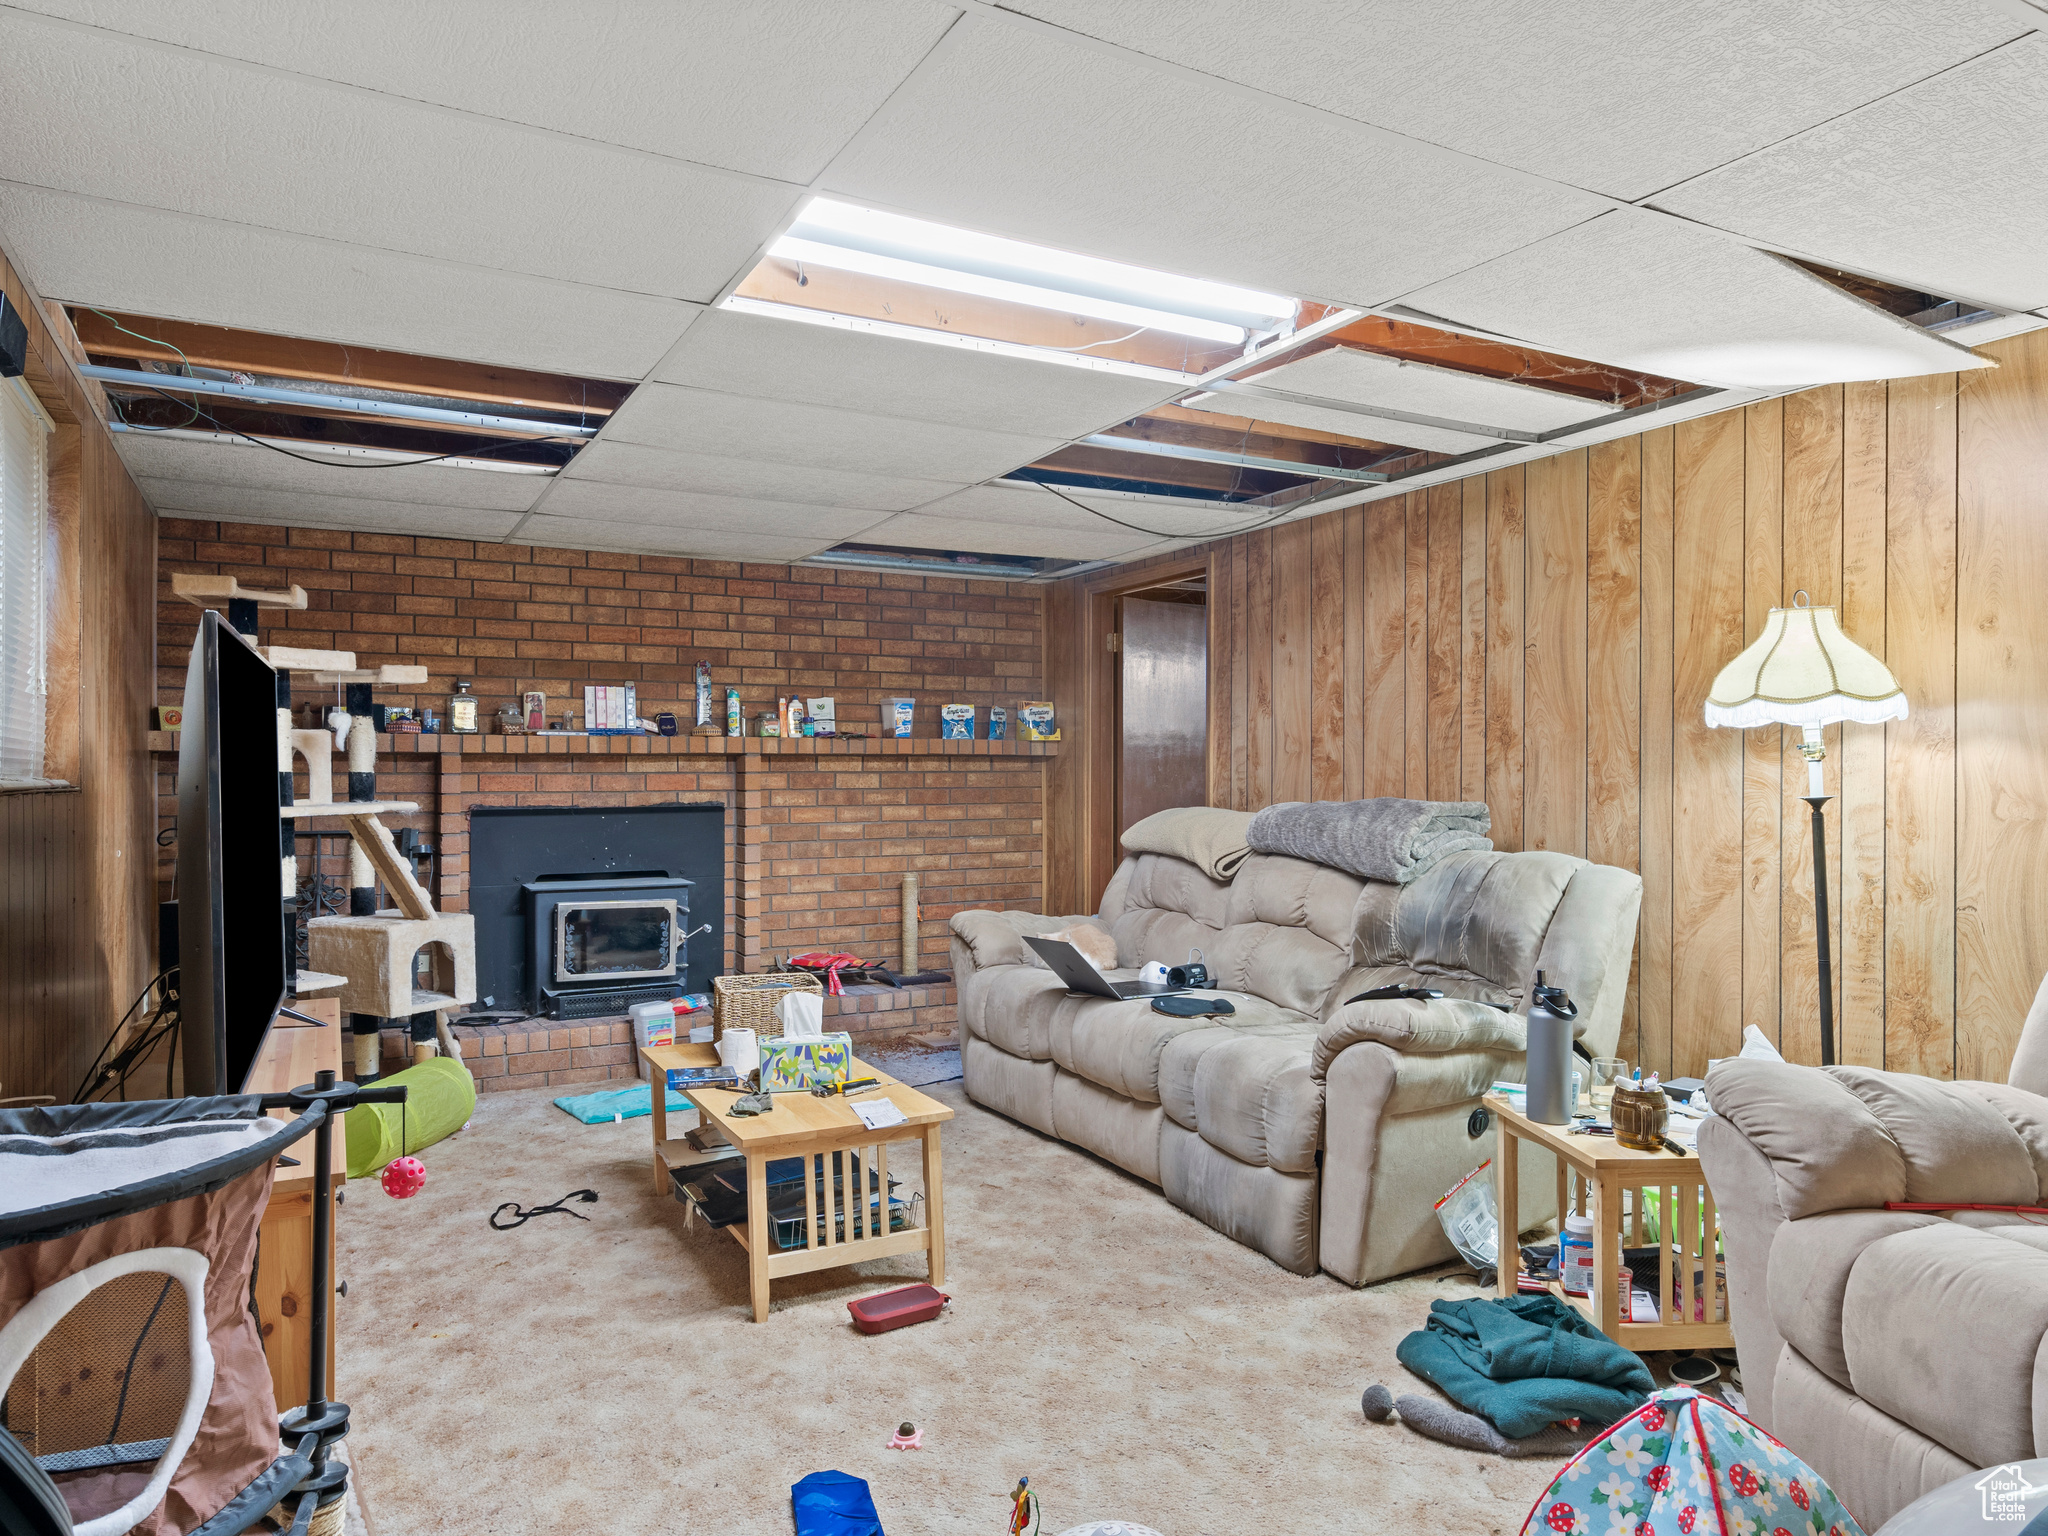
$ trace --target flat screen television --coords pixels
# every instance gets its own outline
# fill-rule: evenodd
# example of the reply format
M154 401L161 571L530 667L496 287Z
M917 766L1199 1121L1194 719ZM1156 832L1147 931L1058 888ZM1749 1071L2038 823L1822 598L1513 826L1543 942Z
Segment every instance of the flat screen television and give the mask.
M276 672L216 611L203 610L187 671L179 749L176 887L179 910L179 984L184 1092L192 1096L240 1093L285 996L285 885L278 763Z

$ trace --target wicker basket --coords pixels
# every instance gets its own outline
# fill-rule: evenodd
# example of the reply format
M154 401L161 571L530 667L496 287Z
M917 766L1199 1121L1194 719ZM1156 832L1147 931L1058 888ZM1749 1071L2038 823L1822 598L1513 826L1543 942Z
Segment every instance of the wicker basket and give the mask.
M713 979L714 1008L713 1041L721 1038L727 1028L751 1029L764 1039L782 1033L773 1013L776 1003L791 992L823 994L822 983L814 976L785 972L781 973L723 975Z

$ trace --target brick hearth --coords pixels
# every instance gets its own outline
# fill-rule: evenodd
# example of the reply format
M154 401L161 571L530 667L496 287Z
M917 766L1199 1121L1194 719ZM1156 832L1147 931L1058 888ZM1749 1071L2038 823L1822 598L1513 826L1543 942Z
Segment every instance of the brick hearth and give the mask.
M453 1029L480 1092L536 1087L553 1087L636 1079L629 1019L605 1018L568 1023L536 1018L499 1025L458 1026ZM956 1027L955 990L951 985L896 988L878 985L849 987L841 997L826 997L827 1027L846 1030L855 1036L857 1049L921 1033L948 1034ZM397 1071L410 1062L409 1036L402 1030L385 1030L381 1037L381 1071Z

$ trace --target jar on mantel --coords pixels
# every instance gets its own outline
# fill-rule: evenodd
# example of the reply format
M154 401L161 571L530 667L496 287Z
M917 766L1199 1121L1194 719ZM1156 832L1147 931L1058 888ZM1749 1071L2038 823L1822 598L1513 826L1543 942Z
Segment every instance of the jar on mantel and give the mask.
M479 702L471 691L470 680L459 680L448 702L447 729L452 734L479 734L478 710Z

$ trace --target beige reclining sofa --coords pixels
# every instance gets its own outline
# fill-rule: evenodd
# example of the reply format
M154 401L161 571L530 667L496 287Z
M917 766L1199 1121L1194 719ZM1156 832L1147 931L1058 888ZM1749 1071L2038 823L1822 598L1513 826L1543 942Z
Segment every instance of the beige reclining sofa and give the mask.
M1707 1090L1716 1114L1702 1125L1699 1155L1722 1218L1731 1312L1750 1415L1814 1467L1868 1531L1922 1494L1976 1470L2048 1455L2048 1227L2041 1216L1995 1210L1936 1212L1886 1210L1887 1203L2048 1207L2048 981L2033 1004L2008 1083L1951 1082L1869 1069L1730 1060L1710 1071Z
M1178 857L1148 852L1124 860L1093 919L968 910L951 919L966 1091L979 1103L1103 1158L1163 1191L1173 1204L1299 1274L1321 1269L1357 1285L1450 1258L1433 1202L1492 1153L1494 1140L1467 1125L1492 1080L1522 1077L1526 1004L1538 969L1577 1000L1582 1038L1597 1056L1614 1054L1641 897L1638 875L1560 854L1465 851L1447 856L1407 885L1383 884L1300 859L1254 852L1225 881ZM1116 1001L1071 994L1021 940L1092 920L1115 937L1122 980L1150 961L1181 965L1199 948L1233 1016L1182 1020L1154 1012L1147 1000ZM1393 983L1439 988L1443 1000L1346 1002L1359 992ZM1554 1206L1554 1181L1541 1169L1526 1180L1523 1211L1534 1224Z

